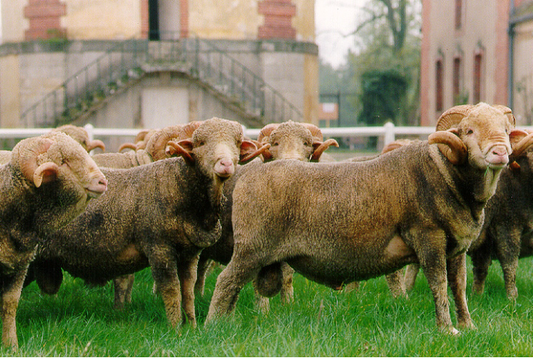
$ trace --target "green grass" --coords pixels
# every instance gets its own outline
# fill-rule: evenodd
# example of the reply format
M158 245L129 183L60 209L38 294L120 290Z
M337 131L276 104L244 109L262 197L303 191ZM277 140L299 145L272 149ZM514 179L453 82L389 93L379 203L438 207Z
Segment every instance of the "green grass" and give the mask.
M19 356L529 356L533 355L533 261L526 259L520 261L517 283L520 297L514 303L506 298L500 266L495 262L490 269L485 294L479 297L471 294L471 269L469 265L468 305L478 330L464 332L457 337L439 333L435 327L433 299L423 275L419 275L415 288L408 299L393 299L389 293L384 277L363 282L358 290L350 293L334 291L295 275L295 303L282 306L278 296L271 300L271 311L264 316L255 310L253 289L248 284L241 292L235 315L222 319L207 327L203 325L219 268L210 274L206 283L206 296L197 298L196 303L199 326L195 329L188 327L173 329L168 326L161 298L151 294L152 281L149 269L136 274L132 303L121 312L112 309L113 291L111 285L97 288L84 287L83 281L67 276L59 293L54 296L41 295L34 282L24 290L19 308L17 321L20 348L15 354ZM8 349L1 348L0 355L5 356L14 354Z

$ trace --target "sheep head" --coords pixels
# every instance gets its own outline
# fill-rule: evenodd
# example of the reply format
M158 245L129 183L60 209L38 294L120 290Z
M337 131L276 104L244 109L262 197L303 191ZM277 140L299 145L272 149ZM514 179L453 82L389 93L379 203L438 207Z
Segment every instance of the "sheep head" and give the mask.
M270 149L264 153L263 157L265 162L277 159L292 159L304 161L319 161L321 155L331 145L338 147L338 143L332 138L324 142L322 134L319 128L312 124L289 121L282 123L272 123L262 128L258 137L259 143L267 143L271 145Z
M511 133L510 138L511 146L513 151L510 156L510 167L512 171L516 171L520 170L520 165L515 161L520 157L524 155L529 149L533 144L533 132L516 130Z
M83 211L91 198L97 198L107 190L107 180L84 148L70 136L60 132L52 132L46 135L26 139L20 142L14 147L12 158L9 163L25 182L32 192L36 194L38 199L34 199L36 203L43 203L47 209L35 215L36 221L43 230L55 230L67 223Z
M429 136L429 144L439 144L439 149L448 159L452 164L459 165L467 162L473 167L484 171L488 168L497 170L501 169L508 163L511 150L510 138L516 130L514 130L515 121L510 109L504 106L491 106L485 103L480 103L476 105L466 105L456 106L443 113L437 123L437 131Z
M211 174L220 179L226 179L233 175L237 164L245 164L264 152L269 146L267 143L258 149L252 141L244 140L242 127L238 122L217 118L213 118L200 123L190 139L184 139L177 142L169 141L167 147L167 155L181 155L189 166L198 165L201 171L207 175Z
M94 149L99 148L105 151L105 144L100 140L90 140L89 136L87 132L84 128L71 125L66 125L55 128L51 131L55 131L62 132L68 135L81 144L84 149L88 152Z

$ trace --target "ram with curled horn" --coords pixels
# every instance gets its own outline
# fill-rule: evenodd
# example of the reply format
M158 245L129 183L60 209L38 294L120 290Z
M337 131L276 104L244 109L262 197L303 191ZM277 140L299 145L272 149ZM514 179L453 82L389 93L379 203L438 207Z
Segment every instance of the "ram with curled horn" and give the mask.
M272 147L262 155L265 163L277 159L293 159L307 161L318 162L325 150L331 146L339 147L336 139L329 139L324 142L321 130L315 125L308 123L301 123L292 121L288 121L283 123L271 123L262 128L258 137L259 143L269 143Z
M509 299L513 300L517 298L516 275L519 259L532 256L533 252L531 228L533 224L533 213L531 209L533 205L533 199L528 194L533 183L533 134L526 131L515 130L511 132L510 139L513 150L510 156L510 163L508 167L503 169L499 179L496 191L485 207L485 217L482 231L478 238L472 243L467 253L472 258L473 272L473 282L472 289L475 294L483 294L485 283L492 260L498 260L502 269L506 292ZM405 288L410 291L414 286L419 269L418 265L409 265L405 275Z
M453 326L448 299L448 285L453 293L458 327L462 329L474 328L466 300L466 251L478 236L483 226L485 205L495 191L501 171L507 166L511 150L509 137L517 134L507 112L484 103L473 106L461 106L450 109L439 122L439 128L427 141L413 142L369 161L313 164L299 161L278 160L249 168L238 180L233 191L232 218L234 249L230 262L220 274L212 297L206 323L228 314L235 309L240 290L259 273L280 271L280 263L285 262L305 277L332 288L394 272L410 263L419 263L424 270L434 300L437 326L444 332L457 334L458 330Z

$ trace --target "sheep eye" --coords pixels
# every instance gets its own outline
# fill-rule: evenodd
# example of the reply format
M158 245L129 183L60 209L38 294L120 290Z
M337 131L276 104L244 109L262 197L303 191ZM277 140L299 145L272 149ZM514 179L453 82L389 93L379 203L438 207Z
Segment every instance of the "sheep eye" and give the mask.
M274 141L273 146L278 146L279 144L279 142L275 142Z
M474 131L471 129L467 129L466 134L469 135L473 134Z

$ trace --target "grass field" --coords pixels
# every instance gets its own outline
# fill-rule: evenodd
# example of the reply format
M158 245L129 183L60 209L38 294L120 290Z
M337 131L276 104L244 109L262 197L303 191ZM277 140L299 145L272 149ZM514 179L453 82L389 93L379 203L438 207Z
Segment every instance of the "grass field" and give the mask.
M208 278L205 297L197 298L196 303L199 326L195 330L188 327L175 330L167 325L161 298L151 294L152 281L150 271L145 270L137 274L131 303L122 311L112 310L113 291L111 284L98 288L86 288L82 281L66 275L63 286L56 296L42 296L34 282L23 291L17 319L20 349L14 354L18 356L533 356L533 262L529 259L520 260L517 282L519 297L515 303L506 298L500 266L495 261L490 270L485 293L482 297L471 295L471 268L469 263L468 299L471 315L478 329L464 332L458 336L450 336L439 333L435 327L433 299L423 275L419 275L415 288L408 299L393 299L389 293L384 277L363 282L359 290L352 292L337 292L295 275L295 304L282 305L278 296L271 300L271 311L264 316L255 310L253 291L249 284L241 293L235 315L207 327L203 325L219 268L215 269ZM1 348L0 356L14 355L9 349Z

